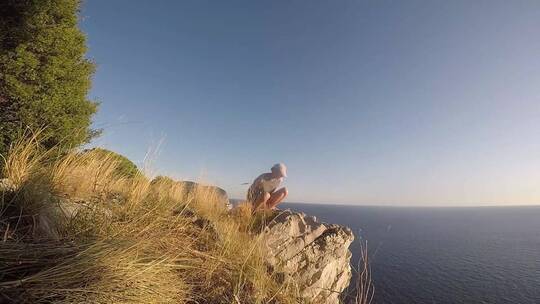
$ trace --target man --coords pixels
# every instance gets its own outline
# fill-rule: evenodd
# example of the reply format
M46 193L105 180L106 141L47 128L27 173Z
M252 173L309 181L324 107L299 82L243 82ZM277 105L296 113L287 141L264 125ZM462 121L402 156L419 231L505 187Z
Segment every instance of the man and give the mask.
M273 209L287 196L288 192L285 187L278 189L286 174L287 167L282 163L278 163L271 168L271 172L262 174L256 178L248 190L247 197L247 201L251 203L254 211L261 209Z

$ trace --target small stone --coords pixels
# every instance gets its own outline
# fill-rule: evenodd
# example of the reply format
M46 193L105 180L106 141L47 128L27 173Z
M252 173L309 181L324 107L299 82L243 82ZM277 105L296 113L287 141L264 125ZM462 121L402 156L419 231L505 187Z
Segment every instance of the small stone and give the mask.
M16 186L15 185L11 180L7 178L2 178L4 179L0 179L0 192L11 192L16 190Z

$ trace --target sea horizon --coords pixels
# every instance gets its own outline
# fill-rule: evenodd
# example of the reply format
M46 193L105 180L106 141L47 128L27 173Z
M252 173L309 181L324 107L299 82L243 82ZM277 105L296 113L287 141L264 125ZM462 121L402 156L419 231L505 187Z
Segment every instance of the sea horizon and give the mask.
M306 205L304 204L321 205L344 206L352 207L356 206L361 207L378 207L401 208L495 208L530 207L540 207L540 203L538 204L514 204L516 205L508 204L489 204L467 205L415 205L403 204L405 205L397 204L364 204L344 203L322 202L303 202L297 201L293 202L285 201L281 204ZM234 204L244 201L246 199L230 198L229 200ZM280 209L279 205L277 208Z

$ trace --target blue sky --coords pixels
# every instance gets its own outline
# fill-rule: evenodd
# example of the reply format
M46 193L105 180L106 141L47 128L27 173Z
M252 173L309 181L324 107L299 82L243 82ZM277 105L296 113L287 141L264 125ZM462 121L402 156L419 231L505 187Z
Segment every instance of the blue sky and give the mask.
M105 129L104 135L93 143L120 152L141 165L148 150L154 150L151 173L169 175L181 179L200 179L222 186L234 197L243 197L248 182L278 161L289 166L289 201L389 205L459 205L540 204L540 1L120 1L90 0L83 3L81 26L88 36L89 56L98 64L90 97L102 103L94 125Z

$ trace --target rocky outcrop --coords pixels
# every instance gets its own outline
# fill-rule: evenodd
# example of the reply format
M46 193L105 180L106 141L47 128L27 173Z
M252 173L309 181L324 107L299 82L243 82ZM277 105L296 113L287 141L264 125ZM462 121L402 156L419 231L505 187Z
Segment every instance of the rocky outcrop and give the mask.
M288 277L297 284L302 297L312 303L331 304L338 303L342 292L348 287L352 275L350 265L351 253L348 248L354 239L354 235L349 228L320 222L314 217L288 210L278 211L265 227L262 233L268 252L268 262L274 269Z
M285 278L296 284L300 294L308 303L327 304L338 304L342 292L348 287L352 275L350 265L351 253L348 249L354 238L350 228L319 222L315 217L287 210L274 212L263 227L261 232L267 254L267 262L274 270L282 275L277 277ZM55 206L37 214L36 223L36 233L51 239L59 239L58 231L55 220L63 217L69 220L85 210L100 211L107 217L111 216L109 210L83 201L72 202L66 199L51 198L49 206ZM217 242L219 235L214 226L210 221L201 217L191 210L184 208L176 212L190 219L196 228L208 230L212 240ZM0 192L5 193L14 191L15 187L7 180L0 180ZM229 200L225 191L216 187L212 189L219 195L218 200L227 204ZM188 181L187 191L194 191L199 185ZM110 201L116 201L116 197Z
M216 200L220 203L224 204L228 208L226 209L231 209L231 205L226 191L220 187L207 185L202 185L202 184L190 181L178 181L183 187L186 197L198 190L204 192L214 193Z

